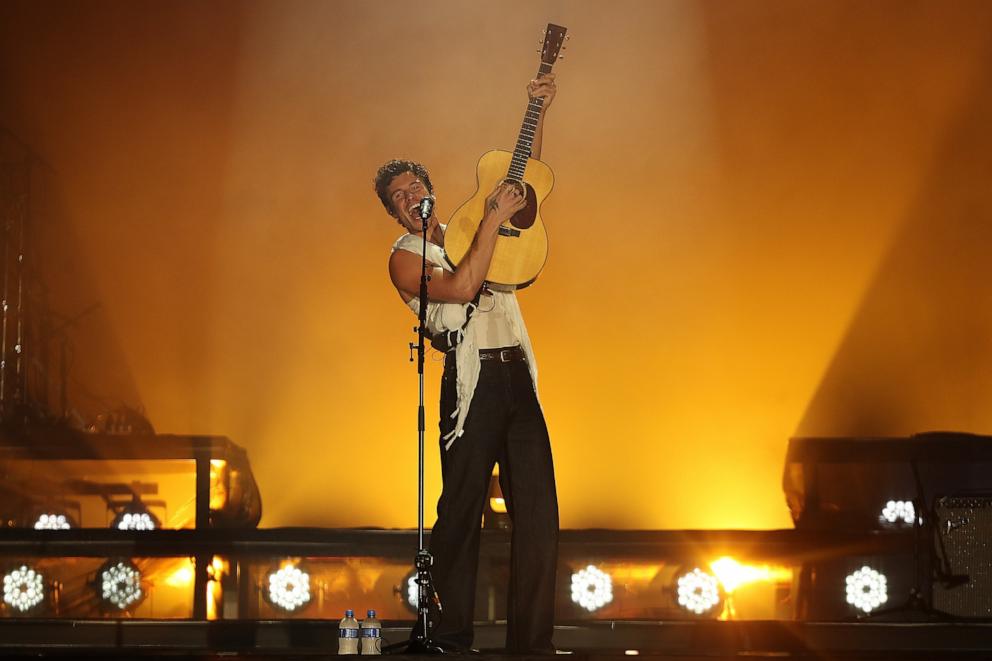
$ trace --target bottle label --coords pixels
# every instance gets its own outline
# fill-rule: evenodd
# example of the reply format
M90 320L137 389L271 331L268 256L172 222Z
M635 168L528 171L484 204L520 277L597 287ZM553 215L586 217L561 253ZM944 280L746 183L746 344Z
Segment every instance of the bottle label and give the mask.
M339 638L359 638L359 630L354 628L339 628Z
M360 631L362 636L368 638L380 638L380 628L364 628Z

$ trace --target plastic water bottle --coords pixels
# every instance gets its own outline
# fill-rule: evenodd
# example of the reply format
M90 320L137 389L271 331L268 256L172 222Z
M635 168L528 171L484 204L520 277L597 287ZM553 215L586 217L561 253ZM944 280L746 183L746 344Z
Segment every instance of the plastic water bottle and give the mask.
M361 655L381 655L381 626L377 619L375 610L369 609L367 612L367 618L361 622Z
M338 655L354 655L359 653L359 626L358 621L354 618L354 614L353 610L349 609L345 611L345 617L340 621L339 628L339 644Z

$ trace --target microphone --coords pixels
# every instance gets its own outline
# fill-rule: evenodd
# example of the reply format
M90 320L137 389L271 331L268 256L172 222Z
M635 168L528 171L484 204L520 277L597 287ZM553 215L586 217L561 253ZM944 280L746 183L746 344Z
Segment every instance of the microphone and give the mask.
M417 211L422 221L425 221L429 219L433 212L435 202L435 198L429 195L423 198L420 202L417 208Z

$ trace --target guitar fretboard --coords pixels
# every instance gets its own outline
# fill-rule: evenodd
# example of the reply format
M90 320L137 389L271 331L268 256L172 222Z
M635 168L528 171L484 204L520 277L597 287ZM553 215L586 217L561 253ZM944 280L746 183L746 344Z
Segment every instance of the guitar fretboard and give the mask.
M506 179L517 182L521 182L525 171L527 160L531 155L531 150L544 99L536 98L529 101L508 171ZM538 72L538 77L550 73L553 65L542 62Z

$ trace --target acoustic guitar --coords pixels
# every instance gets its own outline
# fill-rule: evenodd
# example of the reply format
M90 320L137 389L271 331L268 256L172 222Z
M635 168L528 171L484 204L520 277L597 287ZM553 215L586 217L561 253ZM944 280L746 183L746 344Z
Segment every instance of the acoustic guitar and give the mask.
M532 143L543 102L539 97L529 101L513 153L501 150L489 151L480 158L477 168L477 192L450 217L445 234L445 250L449 261L455 268L468 252L484 216L486 198L499 183L506 181L515 184L526 198L526 205L499 228L496 246L486 279L489 284L505 289L523 288L535 281L547 261L548 235L540 214L540 206L552 189L554 178L552 171L545 163L530 157ZM565 38L566 28L548 23L541 51L541 60L538 76L550 73L559 56Z

